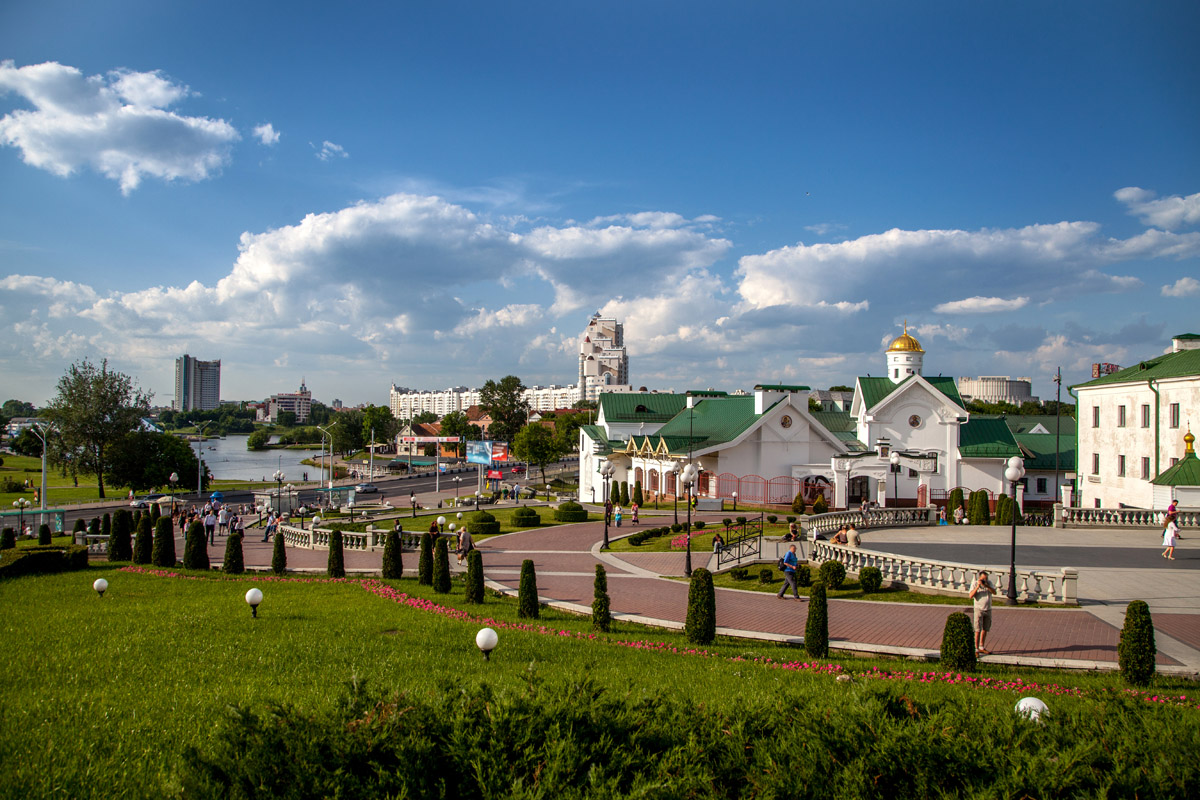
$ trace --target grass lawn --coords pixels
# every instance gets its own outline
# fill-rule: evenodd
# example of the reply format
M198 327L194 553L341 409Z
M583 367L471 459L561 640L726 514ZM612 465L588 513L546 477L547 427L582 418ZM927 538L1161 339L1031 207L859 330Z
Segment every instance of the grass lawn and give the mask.
M180 795L188 748L211 755L231 748L231 704L263 713L278 703L294 712L322 742L347 726L325 727L327 717L353 712L352 728L374 725L390 705L345 712L346 685L363 678L386 696L402 695L401 709L482 696L494 698L463 719L467 739L505 737L526 726L525 716L567 697L576 708L591 708L600 696L624 710L651 709L650 720L679 730L694 746L668 750L666 742L607 741L603 763L626 760L641 746L665 773L659 780L686 781L696 768L745 771L735 786L687 792L695 796L917 796L924 781L950 781L948 791L971 794L956 782L992 763L1003 786L1002 796L1129 794L1128 780L1145 796L1195 796L1200 724L1194 683L1160 677L1148 693L1127 694L1117 677L985 666L971 677L879 658L814 661L795 648L730 640L696 649L679 634L619 623L614 633L593 636L588 619L544 609L538 622L518 620L514 601L489 597L484 607L465 606L457 581L450 595L436 595L413 581L339 581L204 576L166 577L96 564L86 572L0 581L0 643L8 668L0 671L3 797L158 797ZM533 755L534 768L589 740L588 726L604 722L586 714L563 729L553 726L493 763L460 764L469 775L505 770ZM521 782L509 777L500 794L565 797L551 778L536 792L540 767ZM1043 698L1053 711L1042 726L1023 722L1010 711L1019 696ZM500 631L499 646L489 662L480 657L473 636L484 623ZM253 585L265 593L258 619L252 619L242 596ZM455 757L445 745L425 756L434 775ZM800 734L778 745L764 733L775 720ZM295 753L276 751L273 768L288 769L308 751L298 745ZM672 717L700 711L709 724L676 727ZM676 796L672 783L660 783L648 796ZM110 582L103 600L90 587L100 575ZM296 797L330 792L305 784ZM258 756L237 750L228 765ZM812 765L836 772L805 777ZM888 785L871 787L884 769ZM577 777L587 786L588 760ZM732 736L733 752L717 751ZM415 718L423 733L433 720ZM625 794L614 786L598 794Z
M452 508L428 510L418 510L415 519L410 510L398 509L396 513L374 518L371 522L378 528L391 527L398 519L406 532L423 532L428 530L431 522L440 516L446 517L447 524L453 523L457 526L465 522L469 525L471 516L474 512L474 506L456 509ZM554 521L552 508L545 506L531 506L540 517L542 524L536 528L513 526L511 520L515 508L511 506L485 506L480 509L492 514L500 524L500 534L553 527L563 524ZM366 522L349 523L349 516L335 513L323 518L329 523L342 523L343 529L356 530L365 530ZM603 521L603 514L589 514L589 521ZM490 538L490 535L477 536L473 534L473 538L479 540Z

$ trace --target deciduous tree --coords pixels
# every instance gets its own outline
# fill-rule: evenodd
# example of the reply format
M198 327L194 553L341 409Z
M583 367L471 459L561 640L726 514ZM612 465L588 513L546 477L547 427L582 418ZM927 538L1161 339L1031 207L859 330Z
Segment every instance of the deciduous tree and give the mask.
M526 387L518 376L510 375L498 381L488 380L480 390L480 408L489 414L492 419L489 431L494 439L503 440L512 439L527 422L529 407L523 396Z
M545 466L554 461L560 456L561 452L554 434L547 428L537 423L531 423L520 429L513 440L513 452L518 459L537 466L540 470L542 475L542 482L546 483Z

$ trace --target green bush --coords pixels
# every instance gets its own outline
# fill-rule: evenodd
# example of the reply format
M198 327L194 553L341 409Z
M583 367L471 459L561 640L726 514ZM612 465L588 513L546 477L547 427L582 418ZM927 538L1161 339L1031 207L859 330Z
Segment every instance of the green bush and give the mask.
M538 619L540 609L534 562L526 558L522 563L518 593L518 618Z
M723 518L722 522L725 527L728 528L732 525L732 519L727 517L728 518Z
M95 517L89 522L87 531L89 535L96 536L100 535L100 517Z
M1001 526L1010 526L1012 523L1012 515L1013 505L1007 494L1001 493L997 498L995 518L991 524Z
M1144 601L1136 600L1128 604L1118 647L1118 664L1122 677L1129 683L1136 686L1147 686L1155 676L1157 651L1153 623L1148 605Z
M679 523L673 523L670 527L672 533L677 533L683 530L685 524Z
M183 557L183 565L184 569L207 570L211 567L207 549L207 540L203 524L198 521L190 524L185 537L185 547Z
M948 498L947 505L947 519L952 523L954 519L954 510L964 505L964 519L965 517L964 493L962 488L957 487L951 491Z
M796 517L792 515L788 515L787 517L786 515L786 522L790 524L796 521Z
M828 605L825 584L819 580L813 583L809 595L809 605L805 633L805 650L811 657L824 658L828 656Z
M477 549L472 549L467 556L467 568L465 602L475 604L483 604L485 596L482 553Z
M628 483L627 481L620 481L620 505L627 507L630 505L630 497Z
M773 583L775 579L773 570L769 568L764 568L759 571L759 577L760 583L765 584Z
M225 574L238 575L245 573L243 547L243 535L239 533L232 533L227 538L222 570Z
M592 626L594 630L606 633L610 631L612 620L610 608L610 598L607 592L607 581L606 570L602 564L595 564L594 595L592 606Z
M121 509L114 514L112 536L109 543L108 561L126 562L132 560L132 517L128 509Z
M749 577L747 568L741 567L736 567L731 569L729 574L734 581L744 581Z
M632 503L637 504L640 508L644 503L644 497L640 480L636 480L631 498Z
M513 511L510 519L513 527L521 527L525 528L538 526L541 524L540 517L535 510L526 506L522 506Z
M822 493L813 503L812 510L814 514L823 514L829 511L828 503Z
M52 535L50 526L45 523L40 523L38 531L38 541L39 545L50 545L52 542ZM111 551L111 539L110 541L110 553Z
M333 530L330 535L327 565L327 573L330 578L345 578L343 535L341 530Z
M697 520L693 522L694 528L698 530L702 529L706 526L706 522L703 520Z
M137 530L133 547L133 563L138 564L151 564L153 560L153 537L151 533L151 523L149 515L143 514L137 519Z
M747 517L743 516L739 516L735 518L738 525L745 525L747 521Z
M846 571L843 564L835 560L830 560L823 562L819 568L819 579L830 589L839 589L845 581Z
M869 566L863 568L859 574L859 580L863 593L870 594L880 591L882 584L882 573L877 567Z
M169 517L159 518L155 526L155 532L151 557L151 561L155 567L174 568L176 561L176 556L173 525Z
M806 504L801 492L797 492L791 504L791 510L797 515L805 514L806 509Z
M965 612L956 612L948 615L944 629L940 657L940 664L947 669L957 671L975 671L977 667L977 660L972 622Z
M768 515L766 518L768 523L772 524L776 523L778 519L778 515Z
M795 568L797 587L809 587L812 583L812 571L808 565L800 565Z
M560 504L554 511L554 520L566 523L587 521L588 517L588 513L579 503L572 501L567 501Z
M273 542L271 569L275 575L285 575L287 568L286 540L283 534L277 530Z
M86 532L86 524L82 518L78 518L75 522L73 528L73 532L76 534L83 532Z
M443 594L449 593L451 589L451 579L448 558L448 548L446 538L439 536L434 548L433 569L433 581L432 585L435 592Z
M383 579L394 580L401 578L403 569L399 534L395 531L390 531L386 535L381 567Z
M715 591L711 572L704 568L696 568L693 572L690 580L687 611L685 623L685 633L688 640L699 645L711 644L715 640L716 626Z
M83 570L87 569L88 565L87 547L82 545L52 546L39 546L18 549L12 548L0 551L0 579L20 577L25 575L44 574Z
M0 533L0 550L12 549L16 547L16 538L15 529L11 527L5 527Z
M971 493L968 501L967 512L967 516L969 524L974 525L986 525L990 524L990 514L988 494L986 490L976 490Z
M485 510L480 510L469 515L469 529L473 535L478 536L499 534L501 527L495 516Z
M432 586L433 578L433 535L425 531L421 536L418 566L418 583L421 585L427 585Z
M112 521L111 514L106 512L101 519L101 523L100 534L111 537L112 525Z

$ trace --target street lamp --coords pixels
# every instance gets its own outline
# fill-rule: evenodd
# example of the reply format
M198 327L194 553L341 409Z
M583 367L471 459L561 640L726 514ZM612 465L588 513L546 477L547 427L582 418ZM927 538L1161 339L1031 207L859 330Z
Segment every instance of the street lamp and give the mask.
M1017 510L1013 508L1011 531L1010 562L1010 571L1007 594L1007 605L1017 605L1015 565L1016 528ZM1005 478L1011 483L1011 501L1015 506L1016 500L1016 492L1017 482L1023 479L1025 472L1021 456L1014 456L1009 459L1005 473Z
M900 454L894 451L890 455L889 459L890 463L890 470L893 476L893 506L898 506L898 487L897 482L900 469Z
M615 472L615 467L611 461L606 460L600 469L604 499L604 517L605 521L604 532L604 537L602 549L606 550L609 549L609 517L608 510L609 488L609 480Z
M454 479L456 490L456 501L455 506L458 506L458 501L461 482L461 475L455 475Z
M287 513L290 525L290 518L294 509L293 507L292 498L295 491L294 485L289 483L283 488L289 493L289 501Z
M732 491L733 508L733 512L736 513L737 509L737 502L738 494L735 490L733 493Z
M168 478L171 489L171 502L172 514L175 510L174 505L175 505L174 496L175 487L179 480L179 476L176 472L172 472Z
M692 573L692 565L690 545L691 527L691 506L692 486L696 479L699 471L695 463L690 463L682 470L682 481L686 490L687 519L686 548L685 575L690 577Z
M203 485L203 474L204 470L202 457L203 437L203 430L212 420L197 424L197 503L202 499Z
M673 462L671 467L667 472L671 479L671 483L673 502L674 523L678 524L677 502L678 496L678 486L677 477L680 471L680 466L677 462Z
M22 497L13 502L13 506L19 510L19 516L18 535L24 535L23 514L24 510L32 504L27 500Z
M478 491L475 492L476 506L476 513L480 510L481 493Z
M282 481L286 476L282 471L277 469L274 474L273 472L272 479L277 481L277 490L275 507L276 511L281 509L280 498L282 487Z

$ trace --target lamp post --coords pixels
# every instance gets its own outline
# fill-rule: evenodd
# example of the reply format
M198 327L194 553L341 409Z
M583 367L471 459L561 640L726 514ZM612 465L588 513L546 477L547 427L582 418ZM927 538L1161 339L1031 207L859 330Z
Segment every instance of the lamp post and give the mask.
M692 563L690 546L691 526L691 506L692 486L696 479L698 470L694 463L690 463L682 470L682 481L686 490L687 518L685 574L689 578L692 573Z
M295 490L294 485L289 483L282 488L287 491L289 495L288 514L289 522L290 524L290 518L294 509L292 503L292 497Z
M475 492L476 506L476 512L480 511L481 492L477 491Z
M898 475L900 471L900 458L899 453L892 451L889 458L890 464L890 468L893 478L893 507L898 506Z
M330 430L337 424L337 419L333 423L329 424L327 428L317 426L322 433L322 467L324 468L324 441L326 436L330 439L328 468L329 476L326 488L332 488L333 484L333 469L332 446L332 434Z
M735 490L733 493L732 491L733 508L733 512L736 513L737 509L737 502L738 494Z
M605 507L604 518L605 522L602 549L606 550L609 549L609 516L608 512L609 484L609 480L615 472L615 467L611 462L606 460L600 469Z
M674 523L678 524L677 502L678 496L678 484L677 477L680 471L680 467L678 462L673 462L672 466L667 472L671 479L671 484L673 500L673 505Z
M18 535L24 535L23 514L25 509L32 504L22 496L15 501L13 502L13 506L19 510L19 516Z
M179 480L179 476L176 472L172 472L168 478L171 489L171 502L172 514L175 510L174 506L175 504L174 497L175 487Z
M1010 553L1010 572L1007 591L1007 605L1017 605L1015 566L1016 525L1017 513L1014 508L1012 516ZM1005 473L1005 477L1011 484L1011 502L1015 504L1017 482L1023 479L1025 472L1021 456L1014 456L1009 459Z
M455 504L457 508L461 481L461 476L457 475L454 478L456 493L456 502Z
M281 508L280 499L282 488L282 481L285 477L285 475L282 471L277 469L271 478L277 482L277 487L276 500L274 506L277 511Z
M202 498L203 486L203 474L204 470L202 458L203 437L202 432L204 428L212 421L210 420L197 425L197 503Z

